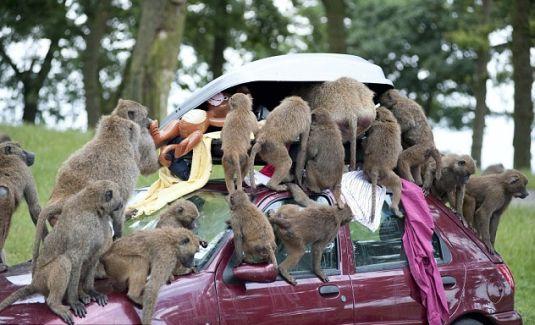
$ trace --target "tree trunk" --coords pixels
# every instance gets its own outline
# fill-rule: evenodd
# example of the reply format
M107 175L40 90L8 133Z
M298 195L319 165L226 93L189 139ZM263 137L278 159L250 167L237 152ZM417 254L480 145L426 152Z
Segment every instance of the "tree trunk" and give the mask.
M531 93L533 78L530 60L530 49L532 41L530 34L529 18L530 16L530 0L514 0L512 7L511 18L513 30L512 37L512 55L514 90L514 111L513 115L514 123L514 136L513 140L514 152L514 168L519 169L530 168L531 162L531 151L530 153L532 124L534 118L533 105L531 97Z
M82 62L82 72L84 85L85 99L85 108L87 113L88 127L95 128L98 121L102 113L103 98L102 97L102 86L99 79L100 66L99 61L101 53L101 41L104 35L106 29L106 25L109 15L110 0L103 0L96 3L94 8L88 8L88 19L87 26L89 29L89 33L85 38L86 48L81 58Z
M33 124L35 124L38 110L38 104L39 96L38 94L39 90L32 86L32 81L23 82L23 100L24 104L23 117L23 122Z
M215 19L214 23L216 28L214 30L214 40L213 45L211 62L210 66L212 73L214 79L222 75L223 69L223 65L225 61L224 56L224 51L227 46L227 24L225 24L224 18L227 14L226 8L228 1L226 0L221 0L215 7Z
M328 35L329 51L335 53L347 53L347 33L346 29L344 25L344 19L346 16L346 6L344 0L322 0L325 10L327 18L327 31Z
M488 108L486 104L486 94L487 92L486 83L488 79L488 72L487 67L490 57L489 52L488 35L487 33L483 35L485 45L476 50L477 56L475 64L476 66L475 78L473 88L474 95L476 99L475 116L473 122L473 131L472 138L471 155L476 162L477 166L481 168L481 157L483 138L485 126L485 118L488 111ZM486 25L490 22L491 0L483 0L482 6L483 14L483 24Z
M178 61L178 53L184 28L186 3L181 0L146 0L142 2L141 17L136 43L131 59L130 68L123 93L123 97L141 102L149 108L149 115L154 118L161 118L167 115L167 104L170 87L176 72Z

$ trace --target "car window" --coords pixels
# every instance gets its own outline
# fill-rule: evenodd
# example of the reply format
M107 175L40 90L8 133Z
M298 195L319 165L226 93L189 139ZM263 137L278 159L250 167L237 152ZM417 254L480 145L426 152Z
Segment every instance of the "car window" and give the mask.
M402 239L404 228L404 219L395 216L390 208L390 196L387 196L382 208L381 218L381 222L378 230L372 231L358 222L351 222L350 225L351 238L353 245L355 261L358 273L373 269L394 267L406 264L406 258L402 244ZM442 260L442 251L440 241L437 235L434 233L432 241L435 259Z
M200 247L200 251L195 256L195 265L201 269L215 252L218 245L228 229L226 222L230 217L229 208L224 193L206 190L199 190L182 198L189 200L195 204L199 211L199 217L196 221L198 226L193 230L200 238L208 242L208 248ZM154 228L159 220L159 214L165 210L165 207L149 216L128 220L125 224L125 233L127 234L137 230Z
M328 244L322 256L321 263L321 268L327 270L338 270L338 241L336 238L332 243ZM307 245L305 254L301 259L299 263L290 273L294 275L307 274L311 272L312 264L312 257L310 245ZM272 210L276 210L286 204L296 204L293 198L289 198L276 201L270 204L264 211L265 212ZM287 253L284 248L284 246L281 242L277 240L277 250L276 254L277 262L280 263L287 257ZM329 205L329 200L325 197L320 195L316 197L310 197L318 203L324 205Z

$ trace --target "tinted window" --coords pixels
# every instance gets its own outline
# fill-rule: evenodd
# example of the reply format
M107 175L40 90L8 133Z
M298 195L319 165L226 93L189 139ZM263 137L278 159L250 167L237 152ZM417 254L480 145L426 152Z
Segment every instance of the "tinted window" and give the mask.
M322 256L321 263L321 268L327 270L338 270L338 240L336 239L326 247ZM293 274L297 274L310 273L312 269L312 257L310 245L307 246L305 254L301 259L299 263L291 272ZM292 197L274 202L265 209L265 212L272 210L276 210L285 204L296 204ZM277 250L276 255L278 263L282 262L287 256L284 246L280 241L277 241ZM319 196L315 198L311 197L318 203L328 205L329 201L323 196Z
M355 261L358 270L364 266L384 266L395 265L406 262L406 258L402 246L402 239L404 228L404 219L396 217L392 212L390 208L390 197L387 197L383 206L381 216L381 223L378 230L374 232L357 222L350 222L351 239L353 244ZM433 242L434 254L436 259L442 259L440 242L436 234L433 234Z

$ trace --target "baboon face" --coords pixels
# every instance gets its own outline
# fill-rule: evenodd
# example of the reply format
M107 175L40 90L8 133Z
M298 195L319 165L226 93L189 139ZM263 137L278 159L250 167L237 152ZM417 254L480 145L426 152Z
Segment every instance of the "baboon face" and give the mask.
M199 244L200 246L199 239L190 231L181 233L178 239L178 254L180 262L186 267L194 267L194 259L195 255L199 250Z
M148 127L152 120L148 116L148 111L146 107L134 101L128 100L119 99L118 104L114 111L115 114L123 118L131 120L137 124L141 127Z
M191 202L187 200L180 200L173 204L169 207L170 211L177 221L185 227L189 229L192 229L196 227L196 219L200 216L197 207Z
M526 188L528 181L526 177L521 173L515 170L505 171L506 190L510 193L515 197L523 199L529 195Z
M467 155L461 155L456 161L453 167L453 170L454 174L458 176L463 184L466 184L470 176L475 173L475 163L471 157Z
M112 181L104 180L101 180L90 183L87 187L88 191L92 192L96 199L95 201L97 205L98 210L104 213L115 212L120 210L123 206L123 201L118 184Z
M231 210L243 205L245 203L249 202L249 196L242 190L236 190L236 191L230 194L229 197L229 205Z
M386 122L398 123L391 111L386 108L382 106L380 106L380 107L376 109L376 120Z
M327 111L323 109L317 109L311 112L311 123L314 125L324 125L331 122L333 120Z
M242 93L236 93L230 97L229 102L230 106L230 110L233 110L237 108L244 107L251 109L252 105L252 99L250 95L246 95Z
M34 153L23 150L19 144L15 142L7 141L9 142L6 142L0 143L0 154L5 155L10 155L17 156L28 166L32 166L34 162L35 158L35 154Z
M398 90L394 89L390 89L385 92L380 96L379 100L381 104L387 107L392 107L396 102L400 95Z

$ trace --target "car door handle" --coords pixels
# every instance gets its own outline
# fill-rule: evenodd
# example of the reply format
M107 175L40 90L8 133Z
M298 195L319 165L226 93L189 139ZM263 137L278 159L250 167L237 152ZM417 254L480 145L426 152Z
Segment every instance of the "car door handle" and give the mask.
M319 294L322 296L336 295L339 294L339 289L337 286L333 285L325 285L320 287L319 288Z
M454 277L450 276L443 276L442 279L443 284L444 288L451 288L455 286L456 284L456 279Z

